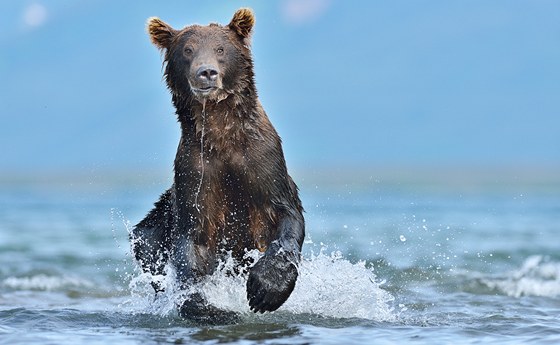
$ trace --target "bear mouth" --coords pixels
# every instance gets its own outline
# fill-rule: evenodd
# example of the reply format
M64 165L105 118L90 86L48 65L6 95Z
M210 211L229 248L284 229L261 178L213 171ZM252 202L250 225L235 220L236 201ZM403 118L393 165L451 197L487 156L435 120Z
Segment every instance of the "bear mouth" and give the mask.
M211 86L210 86L206 87L200 88L191 88L192 91L195 95L200 96L206 96L215 91L219 88Z

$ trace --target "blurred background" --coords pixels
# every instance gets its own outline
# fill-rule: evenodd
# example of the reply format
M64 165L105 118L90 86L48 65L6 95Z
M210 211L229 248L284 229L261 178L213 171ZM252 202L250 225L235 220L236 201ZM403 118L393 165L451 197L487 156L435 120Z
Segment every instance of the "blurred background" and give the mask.
M108 177L129 181L157 181L164 185L170 184L179 131L168 91L162 79L162 55L150 42L144 27L147 17L158 16L177 28L194 23L218 22L226 25L237 7L253 7L257 20L253 38L253 50L259 94L266 111L282 137L289 169L304 183L334 178L341 181L406 179L461 180L487 178L495 182L528 180L540 182L558 179L560 166L560 1L342 1L320 0L255 1L210 1L122 2L97 0L91 1L0 1L0 181L50 182L95 184Z
M252 7L257 17L252 43L260 100L283 140L288 169L299 187L305 211L306 237L303 251L309 279L300 278L295 293L295 314L308 310L322 316L317 322L302 313L302 326L281 326L289 319L277 318L264 338L261 325L249 324L246 336L243 328L200 330L213 342L234 339L284 339L284 343L347 343L353 339L430 339L427 343L448 343L450 339L489 339L535 342L559 343L560 249L558 244L560 197L560 0L394 0L390 1L350 0L220 1L0 0L0 297L0 338L10 343L74 343L77 336L107 343L139 342L159 344L173 336L169 342L201 342L198 330L161 318L153 298L149 281L139 284L139 270L130 254L128 231L145 216L159 196L173 181L173 162L179 139L179 130L170 95L163 80L162 55L150 42L144 26L148 17L157 16L177 28L194 23L228 23L238 7ZM394 324L333 323L323 316L364 317L373 320L404 316ZM368 278L363 285L346 279L363 275L366 262L383 287ZM380 292L391 294L395 302L381 305ZM155 316L138 323L135 318L137 311ZM320 330L320 324L341 329ZM392 305L389 315L381 312Z

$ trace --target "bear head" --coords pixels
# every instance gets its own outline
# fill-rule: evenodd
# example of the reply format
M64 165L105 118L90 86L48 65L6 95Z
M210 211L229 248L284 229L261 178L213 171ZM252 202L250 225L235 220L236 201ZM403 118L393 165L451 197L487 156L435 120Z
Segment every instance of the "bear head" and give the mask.
M152 43L165 53L165 75L168 86L174 96L184 99L195 99L202 103L208 100L218 102L233 94L244 94L254 83L253 65L250 49L250 38L255 19L251 9L242 8L237 11L228 25L224 26L213 23L206 26L192 25L179 30L174 29L170 25L155 17L148 19L147 27Z

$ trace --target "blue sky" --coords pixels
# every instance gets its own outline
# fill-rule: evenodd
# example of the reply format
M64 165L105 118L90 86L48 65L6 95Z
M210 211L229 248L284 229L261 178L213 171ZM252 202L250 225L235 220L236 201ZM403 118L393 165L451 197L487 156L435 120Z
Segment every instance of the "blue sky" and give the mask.
M257 85L263 106L283 138L288 165L296 169L343 166L352 167L502 167L546 169L560 166L560 1L449 1L363 1L289 0L285 1L132 1L1 1L0 10L0 174L70 171L171 171L179 134L168 91L163 83L160 53L151 45L145 31L145 20L156 15L178 28L191 23L228 22L237 7L253 7L257 21L253 41Z

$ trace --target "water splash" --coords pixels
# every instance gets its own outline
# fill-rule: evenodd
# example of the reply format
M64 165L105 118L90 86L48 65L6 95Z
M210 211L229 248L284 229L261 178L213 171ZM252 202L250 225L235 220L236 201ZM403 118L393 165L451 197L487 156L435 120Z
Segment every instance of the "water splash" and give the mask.
M384 282L378 282L372 268L368 268L363 260L353 264L344 258L339 251L326 255L322 249L319 254L304 260L300 267L300 275L292 296L282 308L296 314L304 313L317 314L322 316L340 318L359 318L380 321L394 320L395 316L391 305L394 298L386 291L381 288Z
M340 252L325 254L323 249L318 255L313 254L302 260L299 269L299 276L294 291L286 303L278 309L278 313L301 314L310 314L323 317L342 318L358 318L379 321L394 321L397 317L392 306L394 298L390 293L381 288L383 282L377 281L372 269L366 266L365 262L352 263L344 258ZM228 274L236 264L231 257L220 263L215 273L200 283L190 287L187 291L179 291L176 287L173 268L169 268L165 276L154 277L144 273L132 279L130 287L133 297L130 303L137 312L157 314L163 316L175 313L177 305L187 298L188 294L196 291L202 293L209 303L219 308L239 313L248 317L254 315L249 308L246 296L246 276ZM154 299L150 283L154 279L159 279L166 288L166 292ZM255 250L247 254L256 258L262 254Z

